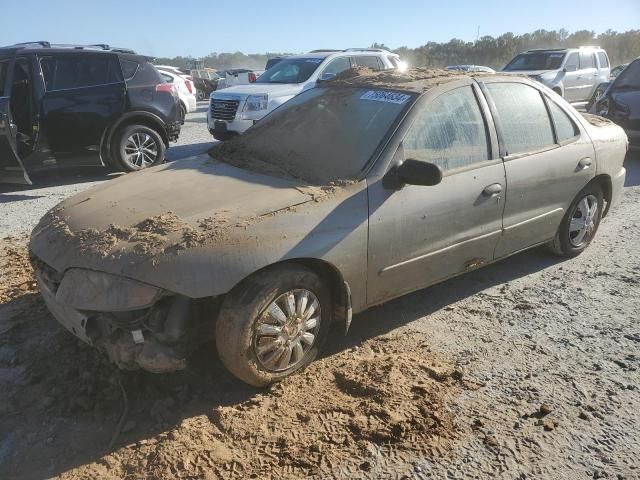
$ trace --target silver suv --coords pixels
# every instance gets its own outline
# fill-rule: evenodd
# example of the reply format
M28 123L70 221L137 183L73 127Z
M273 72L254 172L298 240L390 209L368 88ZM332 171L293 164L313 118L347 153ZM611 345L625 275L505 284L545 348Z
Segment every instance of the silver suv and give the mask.
M571 103L586 103L592 96L599 85L609 81L610 69L609 59L605 51L599 47L581 47L579 48L545 49L530 50L516 56L504 67L503 72L510 73L525 74L542 83L552 89Z

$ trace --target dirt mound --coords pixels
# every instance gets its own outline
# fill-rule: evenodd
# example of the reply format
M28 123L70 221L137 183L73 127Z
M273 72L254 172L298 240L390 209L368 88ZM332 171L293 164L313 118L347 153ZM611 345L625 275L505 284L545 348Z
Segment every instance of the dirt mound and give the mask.
M150 440L128 445L93 463L68 472L61 478L80 478L109 473L118 477L140 471L153 478L248 478L271 479L312 477L325 478L339 472L352 479L380 469L388 472L391 465L406 467L412 460L446 451L456 436L455 421L447 406L451 396L459 389L459 374L441 362L434 363L435 355L424 350L420 356L404 353L420 347L401 337L371 339L361 347L317 361L302 374L286 379L266 392L256 394L244 402L214 408L208 414L187 417L173 429ZM175 410L175 402L169 398L169 408L163 403L157 410ZM443 374L436 380L432 374L435 368Z
M417 93L421 93L443 83L466 77L477 76L477 74L451 70L418 68L409 69L404 71L394 70L375 71L365 67L358 67L340 73L335 79L325 84L329 88L357 87L362 88L381 88L410 91Z
M37 292L37 288L29 260L27 250L23 247L26 240L26 236L22 237L6 237L0 241L0 304L4 304L15 298L25 294Z

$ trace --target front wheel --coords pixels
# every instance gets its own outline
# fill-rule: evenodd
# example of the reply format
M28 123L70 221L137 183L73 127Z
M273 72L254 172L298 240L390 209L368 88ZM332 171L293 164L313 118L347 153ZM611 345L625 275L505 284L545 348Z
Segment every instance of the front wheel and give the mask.
M314 360L326 339L332 315L331 295L321 279L312 271L300 266L278 266L255 274L243 281L226 296L216 324L216 345L220 358L229 371L249 385L264 386L277 381L303 369Z
M575 257L584 251L592 241L597 231L602 216L604 201L602 188L596 182L586 186L575 198L564 217L553 241L549 245L551 251L557 255L565 257Z
M129 125L120 130L114 141L113 150L115 158L121 170L127 172L140 170L144 168L162 163L164 161L165 149L165 145L159 134L154 130L148 127L141 125Z

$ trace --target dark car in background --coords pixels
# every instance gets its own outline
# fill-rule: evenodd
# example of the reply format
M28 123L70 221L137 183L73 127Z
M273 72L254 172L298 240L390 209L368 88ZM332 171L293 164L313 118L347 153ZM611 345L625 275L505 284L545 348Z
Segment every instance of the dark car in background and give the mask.
M635 147L640 147L640 57L632 62L609 84L606 87L603 94L597 99L591 111L601 116L608 118L622 127L626 132L630 142Z
M112 48L107 45L53 45L48 42L30 42L0 48L0 182L31 183L27 171L56 164L79 165L102 165L125 171L133 171L163 162L165 151L170 141L177 140L182 126L175 88L165 82L151 62L150 58L126 49Z

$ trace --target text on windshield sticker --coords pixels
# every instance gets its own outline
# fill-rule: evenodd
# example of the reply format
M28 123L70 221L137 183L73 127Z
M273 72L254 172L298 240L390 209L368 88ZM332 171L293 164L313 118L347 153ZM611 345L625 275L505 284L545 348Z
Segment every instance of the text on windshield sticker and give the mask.
M364 93L359 99L364 100L377 101L389 103L402 104L406 102L411 96L406 94L396 92L392 92L375 90L371 90Z

